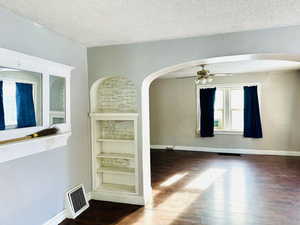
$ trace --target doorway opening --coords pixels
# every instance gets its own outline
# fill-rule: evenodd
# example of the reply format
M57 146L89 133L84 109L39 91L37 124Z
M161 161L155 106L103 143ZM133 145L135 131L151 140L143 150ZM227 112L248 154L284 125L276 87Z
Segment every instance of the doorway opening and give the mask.
M181 183L185 180L192 182L189 174L186 170L167 175L163 177L152 176L153 180L151 184L150 147L160 149L154 157L158 159L168 154L171 158L168 162L175 162L170 166L176 167L176 161L180 165L187 165L178 159L178 154L184 158L186 155L192 165L193 157L188 157L196 153L186 151L217 152L240 154L254 154L279 155L289 151L293 155L289 148L284 152L274 148L276 143L268 146L249 144L250 140L246 140L249 146L229 145L242 138L242 134L233 134L226 148L224 146L224 135L232 135L229 133L220 133L217 139L206 139L203 146L199 145L201 139L197 133L197 97L195 87L194 78L178 79L195 74L201 69L201 65L207 65L207 69L215 73L232 73L230 77L221 78L227 80L227 83L232 83L232 79L239 76L235 82L241 84L253 84L258 77L257 73L269 73L264 80L277 77L277 83L291 82L298 77L279 71L293 71L298 74L300 58L300 55L274 54L253 54L251 55L242 55L219 57L192 61L168 67L147 76L143 83L142 90L142 103L143 157L143 182L144 198L149 200L154 196L159 195L159 189ZM203 171L197 175L203 178L194 182L199 185L212 185L225 173L229 168L209 167L207 172ZM159 99L159 103L154 108L150 109L151 97ZM173 102L166 97L162 98L161 93L165 94L174 93L173 98ZM172 156L167 152L174 153L169 149L178 150L187 150L181 151ZM151 169L158 174L164 167ZM215 82L220 83L220 77L214 77ZM152 117L149 113L153 113L156 110L156 118ZM203 158L209 160L211 158L204 153ZM185 123L186 117L194 121ZM163 118L168 118L168 124L162 121ZM190 107L192 111L181 113L184 109L187 111ZM150 94L153 87L155 90L154 95ZM152 166L158 165L158 162L152 162ZM278 74L270 75L270 71ZM157 111L159 105L164 106ZM268 134L265 140L269 142ZM236 173L242 175L243 171ZM204 184L202 179L208 181ZM152 194L151 186L153 186L153 196ZM166 167L165 170L173 171ZM282 76L282 74L287 74L287 76ZM262 118L263 122L266 118ZM156 132L156 136L152 134ZM174 105L167 105L171 103ZM150 130L151 126L152 136ZM160 194L163 195L164 191Z

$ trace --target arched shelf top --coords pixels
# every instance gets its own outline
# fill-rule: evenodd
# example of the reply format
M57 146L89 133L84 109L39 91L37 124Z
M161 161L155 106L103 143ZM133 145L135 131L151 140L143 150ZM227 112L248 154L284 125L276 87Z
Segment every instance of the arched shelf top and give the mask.
M135 86L133 82L124 76L107 76L97 80L92 84L91 88L90 93L91 113L137 113L137 91Z

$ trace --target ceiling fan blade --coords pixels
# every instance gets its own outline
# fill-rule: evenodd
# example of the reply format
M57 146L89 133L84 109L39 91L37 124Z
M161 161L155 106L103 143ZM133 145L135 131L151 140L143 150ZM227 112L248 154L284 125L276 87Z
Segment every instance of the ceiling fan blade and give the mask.
M176 77L176 79L184 79L198 77L196 76L188 76L184 77Z
M214 74L209 74L216 77L230 76L232 76L232 73L216 73Z
M234 73L213 73L216 74L221 74L232 75Z
M204 65L204 67L208 65L209 64L197 64L199 65L192 66L192 68L197 67L201 67L202 69Z

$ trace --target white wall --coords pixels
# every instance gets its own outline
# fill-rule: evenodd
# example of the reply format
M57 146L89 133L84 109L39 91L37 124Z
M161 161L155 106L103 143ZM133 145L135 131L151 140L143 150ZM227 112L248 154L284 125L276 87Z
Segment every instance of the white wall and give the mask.
M6 10L0 8L0 25L1 29L0 42L0 47L18 51L27 54L43 58L76 67L72 73L71 84L71 92L72 134L68 146L51 151L34 155L8 162L0 164L0 225L40 225L63 210L64 206L64 194L67 189L79 183L83 183L89 192L91 188L90 155L88 132L88 88L86 48L45 29L34 26L31 22L13 14Z
M243 135L231 135L217 134L211 138L201 138L195 134L196 124L196 96L195 87L193 79L158 79L153 82L150 89L150 105L151 145L167 145L188 146L222 148L240 148L264 150L273 150L300 151L300 134L299 130L300 124L300 106L299 102L300 92L300 71L282 71L277 72L241 74L230 77L216 77L212 84L249 83L258 82L262 84L261 97L261 112L263 132L263 138L259 139L243 138Z

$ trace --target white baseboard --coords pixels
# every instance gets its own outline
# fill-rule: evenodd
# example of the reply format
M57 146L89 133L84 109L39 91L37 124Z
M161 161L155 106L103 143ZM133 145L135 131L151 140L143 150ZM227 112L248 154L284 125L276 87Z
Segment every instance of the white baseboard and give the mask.
M58 214L43 224L44 225L58 225L60 223L66 218L66 213L64 209L63 211Z
M68 216L68 211L69 210L65 209L63 211L59 213L55 216L51 218L51 219L44 223L42 224L45 225L57 225L67 218ZM86 194L86 196L88 201L91 200L91 192L90 192Z
M151 145L151 149L174 149L174 145Z
M112 193L106 192L93 192L92 195L92 199L104 201L116 202L120 203L124 203L138 205L145 205L145 202L142 196L134 195L116 195Z
M204 147L188 146L184 146L164 145L151 145L151 149L166 149L171 148L175 150L188 151L210 152L219 153L226 153L241 154L245 154L266 155L270 155L289 156L300 156L300 151L295 151L275 150L264 150L252 149L232 148L218 148Z

